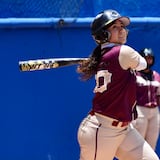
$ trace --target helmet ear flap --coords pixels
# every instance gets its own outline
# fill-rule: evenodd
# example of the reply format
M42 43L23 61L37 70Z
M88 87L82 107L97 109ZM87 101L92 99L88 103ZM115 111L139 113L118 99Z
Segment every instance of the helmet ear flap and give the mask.
M98 33L97 31L97 33L94 37L94 38L98 44L104 43L108 41L110 39L111 33L105 29L103 29Z
M111 33L105 29L103 30L104 38L105 40L109 40L111 35Z

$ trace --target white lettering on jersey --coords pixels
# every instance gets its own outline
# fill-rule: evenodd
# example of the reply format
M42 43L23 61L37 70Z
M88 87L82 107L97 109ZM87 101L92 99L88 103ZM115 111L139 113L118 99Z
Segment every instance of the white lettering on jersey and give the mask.
M101 93L107 90L107 87L108 83L112 82L111 81L111 76L113 75L109 72L107 71L109 70L101 70L100 72L99 70L95 76L96 82L96 87L94 89L94 93L100 92Z

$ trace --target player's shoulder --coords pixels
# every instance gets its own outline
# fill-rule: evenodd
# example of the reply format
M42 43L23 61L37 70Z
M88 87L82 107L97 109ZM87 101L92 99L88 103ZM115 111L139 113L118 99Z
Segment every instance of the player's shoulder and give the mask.
M121 56L126 56L124 57L128 56L126 57L136 54L136 56L138 52L133 48L127 45L122 45L120 51Z
M153 70L154 79L160 82L160 74L155 70Z
M137 64L138 66L139 60L139 55L137 51L133 48L127 45L122 45L120 50L119 57L119 62L122 68L126 70L126 69L130 68L134 68L132 69L136 68Z
M127 45L122 45L121 48L120 52L122 53L120 54L128 54L136 52L137 51L133 48Z
M160 73L158 71L154 70L153 69L153 74L156 76L160 77Z

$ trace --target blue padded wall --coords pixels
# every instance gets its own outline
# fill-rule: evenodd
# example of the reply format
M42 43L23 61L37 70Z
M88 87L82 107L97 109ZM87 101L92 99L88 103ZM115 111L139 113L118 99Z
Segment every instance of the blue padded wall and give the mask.
M29 72L20 72L18 65L19 60L25 60L58 57L87 57L92 51L96 44L95 44L90 35L90 24L92 18L89 19L81 19L74 22L64 19L67 25L66 27L57 27L58 19L41 19L40 23L38 19L24 19L18 19L2 20L0 31L0 45L1 51L0 53L1 61L0 65L1 69L1 90L0 94L1 98L0 116L1 120L0 145L0 159L7 160L11 159L16 160L62 160L67 159L74 160L79 158L79 147L77 143L77 129L82 118L86 115L90 108L93 94L94 83L93 79L87 82L81 82L78 78L79 76L76 72L76 66L66 67L57 69ZM149 23L142 19L139 22L137 19L131 18L132 24L129 29L130 29L128 40L128 44L138 50L142 47L152 47L155 52L155 56L159 57L159 48L157 48L159 39L159 32L158 28L160 27L159 19L156 20L156 24L153 20ZM159 72L159 65L160 61L156 57L155 69ZM157 147L157 153L160 154L159 145ZM154 41L147 41L154 36Z

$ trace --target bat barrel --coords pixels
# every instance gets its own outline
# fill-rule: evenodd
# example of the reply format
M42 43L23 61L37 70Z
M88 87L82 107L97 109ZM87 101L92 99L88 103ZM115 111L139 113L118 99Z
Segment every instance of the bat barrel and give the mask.
M33 60L23 61L19 61L19 69L22 71L29 71L42 70L46 69L57 68L67 66L74 65L80 63L80 62L88 59L89 58L53 58L51 59L45 59Z

